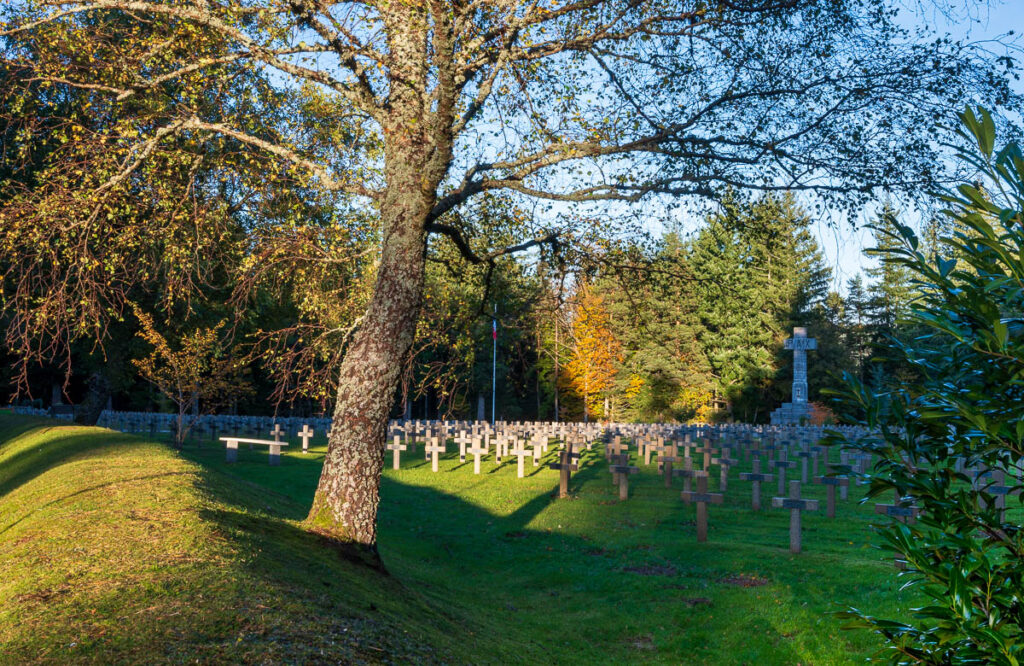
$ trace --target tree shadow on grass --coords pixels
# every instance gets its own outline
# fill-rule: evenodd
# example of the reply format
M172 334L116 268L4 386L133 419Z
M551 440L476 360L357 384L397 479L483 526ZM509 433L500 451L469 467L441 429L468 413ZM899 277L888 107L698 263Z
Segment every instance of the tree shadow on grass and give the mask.
M204 500L197 514L234 554L205 572L217 584L233 581L226 590L198 584L187 566L170 568L170 590L159 604L189 603L193 610L167 625L116 622L123 608L116 596L94 598L94 608L111 617L112 633L107 639L135 647L153 643L155 653L214 662L235 662L253 659L291 661L507 662L528 661L548 663L678 661L683 655L665 653L655 640L639 640L630 625L643 616L630 602L628 590L663 586L667 579L630 572L622 564L636 558L634 551L597 548L584 531L611 528L614 518L583 516L585 529L568 521L563 531L540 519L551 508L602 511L585 496L595 484L609 486L606 464L597 454L584 454L580 470L572 476L569 493L581 496L560 501L551 497L559 482L555 471L542 489L535 479L529 496L515 495L509 512L501 515L451 493L385 476L381 484L380 544L390 576L340 557L335 547L302 526L323 460L287 454L278 468L267 465L265 452L240 452L238 464L225 465L222 449L187 453L202 464L196 482ZM132 436L90 432L60 440L41 464L50 470L73 456L117 439L133 444L142 442ZM769 660L793 663L800 656L781 645ZM595 611L606 619L598 633L580 630ZM518 478L479 476L484 484L516 484ZM28 458L14 476L30 474ZM193 603L176 595L200 595ZM487 641L467 640L467 636L489 637Z
M206 516L237 536L255 556L248 566L268 577L268 584L320 588L329 598L340 592L363 619L407 626L413 639L455 656L455 661L504 664L510 660L574 663L587 658L606 663L677 660L682 657L661 651L654 642L639 652L629 626L635 619L628 602L602 596L620 585L662 589L676 572L656 555L598 548L588 536L533 526L540 515L558 503L588 502L577 496L597 484L610 486L605 460L597 452L585 453L579 471L571 475L569 499L552 498L558 487L557 472L551 470L551 484L503 516L428 485L410 484L386 475L381 481L380 548L390 575L385 577L340 558L320 538L292 522L305 518L322 462L289 456L280 467L255 469L221 465L231 477L257 473L263 481L251 483L277 489L289 484L282 501L268 501L266 494L254 499L223 492L227 484L216 481L208 489L224 504L239 508ZM573 618L596 603L607 607L600 612L616 619L621 628L589 636L557 621L536 624L521 613ZM665 519L679 523L684 538L695 539L688 521L693 508L680 504ZM782 643L763 659L769 663L795 663L801 656ZM379 585L400 602L392 605L365 591L368 585ZM516 484L521 480L480 474L480 482ZM488 642L475 649L458 637L489 636ZM676 591L682 612L693 613L687 602L689 593ZM438 474L469 474L457 465ZM430 463L418 460L402 468L421 469ZM279 566L285 561L297 564L288 570ZM633 568L621 564L642 558ZM448 455L457 462L457 451ZM222 472L210 470L211 478Z

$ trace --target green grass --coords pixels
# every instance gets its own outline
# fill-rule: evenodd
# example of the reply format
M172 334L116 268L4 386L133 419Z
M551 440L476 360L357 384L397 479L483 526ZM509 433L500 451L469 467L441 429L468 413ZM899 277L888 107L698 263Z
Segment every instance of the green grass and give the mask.
M787 664L835 664L862 661L880 646L866 631L844 631L831 613L851 605L876 615L890 616L913 600L900 593L890 558L869 546L872 513L851 501L840 505L838 518L804 514L804 554L788 553L788 511L749 509L749 484L737 480L734 469L725 505L711 507L709 543L695 543L694 508L679 501L679 487L667 491L653 465L631 478L631 498L620 504L601 452L585 452L568 500L553 500L558 472L527 463L528 478L517 479L513 460L498 468L488 459L479 477L450 453L435 475L419 454L404 453L403 469L384 474L380 515L380 547L390 576L349 563L301 527L317 480L325 448L286 452L279 467L268 467L265 447L240 448L238 464L226 465L220 445L193 445L180 457L161 445L99 429L49 428L49 422L0 416L0 653L11 662L123 661L299 663L337 662ZM809 486L804 496L824 499L824 488ZM764 498L774 494L775 483L764 485Z
M345 561L285 516L301 515L301 508L286 496L183 459L163 445L97 428L58 426L53 422L0 415L0 663L275 663L441 661L445 642L430 640L438 628L455 629L396 577L384 576Z

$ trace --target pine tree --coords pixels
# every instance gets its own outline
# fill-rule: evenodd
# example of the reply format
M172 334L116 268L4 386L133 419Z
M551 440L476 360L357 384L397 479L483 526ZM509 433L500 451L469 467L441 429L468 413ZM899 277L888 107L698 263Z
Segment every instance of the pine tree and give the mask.
M851 365L848 372L862 381L864 380L864 367L871 355L869 321L869 298L861 275L857 274L847 280L847 294L845 300L845 309L842 321L842 328L844 332L844 343L850 355Z
M746 421L763 420L770 408L788 398L788 360L782 356L782 342L796 325L807 326L813 336L815 327L827 321L823 308L831 275L810 229L811 219L790 194L780 196L766 195L751 202L727 201L721 213L711 217L692 245L692 264L701 295L702 344L713 372L718 405L732 417ZM821 382L820 373L812 372L812 394Z
M870 281L867 288L866 322L874 366L865 379L874 390L882 390L887 383L904 381L912 370L904 364L891 360L888 351L892 346L894 340L906 340L914 333L901 323L914 296L911 274L905 266L884 260L865 272ZM885 257L899 246L898 226L900 212L890 203L886 201L872 229L875 246L867 252L872 255Z
M697 312L698 296L694 289L694 279L689 266L688 246L677 233L667 233L643 261L633 261L643 269L605 278L597 283L612 314L612 327L623 346L623 361L616 383L619 406L615 416L640 421L705 420L710 406L710 368L698 342L700 323Z

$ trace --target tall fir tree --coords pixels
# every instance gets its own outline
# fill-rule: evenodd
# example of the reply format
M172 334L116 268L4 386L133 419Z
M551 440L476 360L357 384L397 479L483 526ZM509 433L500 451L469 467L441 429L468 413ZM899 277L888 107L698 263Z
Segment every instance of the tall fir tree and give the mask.
M873 389L881 391L888 385L903 382L912 370L904 364L891 359L889 352L895 340L905 340L914 335L901 321L907 312L915 294L910 271L904 266L891 261L882 260L875 266L864 270L868 279L867 290L866 323L868 340L871 350L870 366L865 370L865 380ZM900 211L890 202L885 202L876 220L871 228L875 246L868 250L868 255L885 257L899 246Z
M709 218L707 224L692 243L691 262L700 294L701 343L713 372L717 405L731 418L747 421L763 421L771 408L788 398L789 359L783 354L782 343L795 326L808 326L813 336L827 319L822 308L827 295L831 274L811 231L811 219L791 194L769 195L747 202L732 200L725 202L722 212ZM814 370L810 374L812 397L822 382L821 373Z

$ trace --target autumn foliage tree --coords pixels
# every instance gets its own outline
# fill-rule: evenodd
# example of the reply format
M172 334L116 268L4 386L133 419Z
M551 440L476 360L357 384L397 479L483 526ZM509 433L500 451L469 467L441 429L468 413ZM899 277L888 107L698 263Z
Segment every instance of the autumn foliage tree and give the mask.
M177 412L174 444L179 450L202 413L214 411L247 391L240 377L241 363L226 355L221 335L224 325L223 321L212 327L200 328L184 335L178 344L173 346L157 329L148 314L137 312L141 327L138 336L154 347L149 355L133 362L141 377L152 384L175 405Z
M154 347L149 355L134 362L141 376L153 385L177 407L177 421L175 431L175 447L181 448L189 432L203 412L213 411L248 391L241 375L243 364L231 355L223 335L226 321L222 321L211 327L203 327L181 336L180 342L174 349L163 334L157 330L151 317L144 312L135 311L142 327L137 335Z
M588 420L591 414L609 418L607 398L609 391L613 386L622 358L622 347L612 331L609 314L601 296L585 284L578 289L578 302L573 312L571 324L569 328L571 339L571 355L565 368L574 389L583 398L584 420ZM600 408L604 399L604 411Z
M486 267L509 253L553 242L559 225L542 217L524 221L512 242L492 236L484 219L453 215L483 193L506 189L522 199L592 203L610 200L647 201L656 194L712 196L724 186L820 191L862 202L877 187L919 186L940 177L936 120L967 92L1003 104L1016 103L985 53L945 40L919 41L895 25L893 7L871 0L743 0L719 3L667 0L344 2L97 0L5 0L0 6L5 59L24 79L80 92L113 120L88 138L96 155L111 154L105 170L67 173L68 192L78 191L87 211L124 201L133 176L171 146L222 146L251 160L266 159L265 172L292 178L312 191L333 193L341 205L372 211L379 222L371 293L338 365L334 428L309 519L321 532L376 552L376 514L386 421L415 333L424 289L425 257L431 235L451 241L468 262ZM36 225L52 224L68 207L41 207L27 217ZM104 232L107 219L89 214L82 220L88 232ZM253 106L266 106L267 123Z

